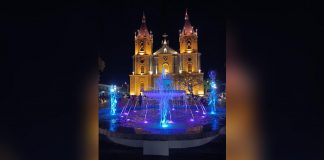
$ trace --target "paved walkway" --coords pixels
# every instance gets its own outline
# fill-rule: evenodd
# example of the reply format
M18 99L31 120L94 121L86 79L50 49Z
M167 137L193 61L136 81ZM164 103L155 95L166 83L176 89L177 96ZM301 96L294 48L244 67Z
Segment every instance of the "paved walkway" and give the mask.
M143 156L143 148L136 148L128 147L116 144L108 140L104 136L100 136L100 160L112 159L135 160L142 160L140 159L149 160L186 160L190 159L201 160L226 160L226 140L225 136L220 136L215 139L211 142L205 145L197 147L184 149L170 149L170 157L158 156Z

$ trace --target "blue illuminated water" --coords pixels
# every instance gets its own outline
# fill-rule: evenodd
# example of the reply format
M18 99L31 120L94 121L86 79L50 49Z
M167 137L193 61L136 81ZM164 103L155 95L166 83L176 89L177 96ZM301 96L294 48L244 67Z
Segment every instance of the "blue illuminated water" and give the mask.
M116 111L117 107L116 108L117 104L117 95L116 91L117 93L116 85L111 85L109 89L110 99L110 115L116 115Z
M157 80L156 81L156 85L159 92L159 101L160 119L160 124L162 128L166 128L169 126L167 116L170 110L170 101L174 95L172 92L165 92L168 91L173 90L172 85L172 80L169 78L167 76L164 68L162 68L162 73L159 79Z
M203 97L193 98L195 97L188 96L184 90L175 90L173 87L173 83L171 77L165 73L164 69L162 69L162 75L155 80L154 90L143 91L144 96L142 105L139 105L139 97L123 98L117 102L117 93L116 86L113 85L109 87L110 102L106 109L100 109L99 116L100 120L99 122L101 127L105 127L108 124L107 129L112 132L129 133L136 132L136 134L161 134L166 135L175 134L198 133L210 130L214 131L219 129L219 126L224 125L225 109L221 104L218 105L217 89L215 77L215 72L209 72L211 91L206 102Z
M217 90L216 92L217 87L216 83L215 78L216 75L214 71L210 71L209 75L210 81L210 91L211 89L208 99L208 104L210 108L210 114L216 114L216 107L218 98L217 97Z

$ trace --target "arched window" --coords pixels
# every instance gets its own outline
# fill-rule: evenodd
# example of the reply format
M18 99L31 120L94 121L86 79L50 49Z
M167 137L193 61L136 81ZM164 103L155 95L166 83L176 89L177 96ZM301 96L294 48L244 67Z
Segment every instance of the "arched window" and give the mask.
M141 73L144 73L144 66L141 66Z
M188 63L188 72L192 72L192 64L190 63Z
M187 40L187 49L191 49L191 41L189 40Z
M167 63L164 63L162 66L162 70L164 67L165 73L169 73L169 67Z
M140 41L140 51L144 51L144 42L142 41Z

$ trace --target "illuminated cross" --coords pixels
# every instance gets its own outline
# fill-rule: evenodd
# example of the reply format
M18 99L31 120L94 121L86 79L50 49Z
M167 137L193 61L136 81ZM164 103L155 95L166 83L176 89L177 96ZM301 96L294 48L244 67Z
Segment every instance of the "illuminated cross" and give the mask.
M161 36L164 38L163 43L165 46L167 44L167 40L166 39L168 35L165 33Z

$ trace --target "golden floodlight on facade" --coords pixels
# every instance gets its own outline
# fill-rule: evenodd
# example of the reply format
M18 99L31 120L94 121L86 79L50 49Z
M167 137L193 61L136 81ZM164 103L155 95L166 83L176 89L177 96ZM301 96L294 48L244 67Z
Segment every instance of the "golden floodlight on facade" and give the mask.
M164 33L160 49L153 52L153 36L152 32L148 30L146 18L143 13L142 22L140 27L135 34L134 40L135 42L135 51L133 57L133 71L130 77L130 95L139 95L141 91L150 90L154 87L156 77L162 73L162 68L164 68L166 72L173 79L174 87L188 92L188 83L181 83L188 80L195 80L198 82L203 82L203 77L204 73L201 72L200 54L198 50L198 37L197 30L191 25L187 11L186 10L184 27L179 31L179 50L177 51L171 48L167 39L168 35ZM204 87L203 83L196 83L192 88L192 93L195 95L204 95ZM187 78L191 76L192 78Z

